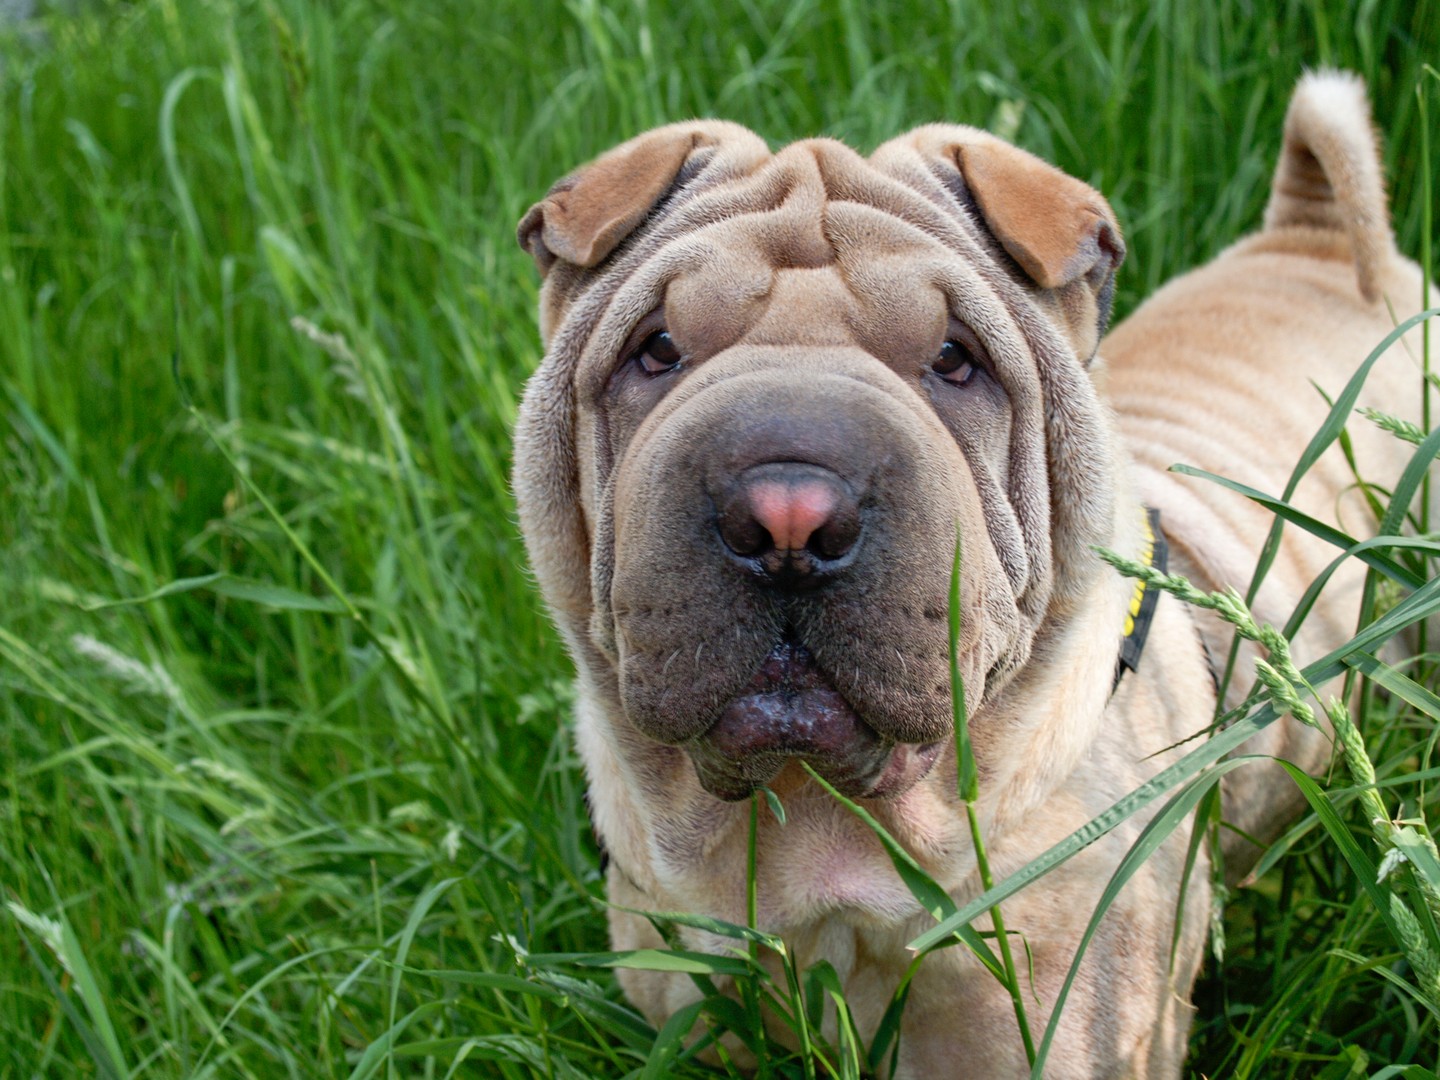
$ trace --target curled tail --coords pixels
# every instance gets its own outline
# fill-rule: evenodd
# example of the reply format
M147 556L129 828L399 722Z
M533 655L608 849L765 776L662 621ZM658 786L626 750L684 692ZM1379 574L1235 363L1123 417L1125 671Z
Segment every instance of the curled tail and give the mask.
M1290 102L1284 126L1284 142L1264 220L1266 230L1297 226L1335 231L1349 236L1360 292L1368 301L1379 299L1379 270L1395 251L1381 169L1378 140L1370 119L1370 110L1363 81L1351 73L1329 70L1308 73L1302 78Z

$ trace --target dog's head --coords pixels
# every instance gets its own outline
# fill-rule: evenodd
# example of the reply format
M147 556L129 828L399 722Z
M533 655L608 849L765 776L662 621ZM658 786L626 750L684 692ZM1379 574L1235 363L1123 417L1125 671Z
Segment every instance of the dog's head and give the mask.
M612 702L613 738L629 745L683 747L708 792L738 799L798 758L853 796L897 795L925 775L951 730L947 597L958 530L963 556L960 665L976 717L1044 642L1044 627L1078 599L1095 572L1089 546L1109 540L1113 503L1109 425L1086 371L1105 323L1123 245L1110 207L1095 190L988 134L966 127L926 126L883 146L867 159L835 141L803 141L772 154L756 135L731 123L695 122L658 129L624 144L560 182L521 221L518 237L544 274L541 319L549 354L528 387L517 426L516 495L533 565L590 690Z

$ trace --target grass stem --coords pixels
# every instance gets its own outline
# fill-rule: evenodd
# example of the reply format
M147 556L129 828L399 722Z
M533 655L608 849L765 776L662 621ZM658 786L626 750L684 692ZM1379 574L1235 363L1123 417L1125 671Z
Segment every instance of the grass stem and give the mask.
M1004 982L1009 993L1029 1065L1034 1066L1036 1051L1028 1020L1021 983L1014 960L1000 906L996 905L990 911L1005 975ZM966 802L966 812L976 853L977 864L984 889L988 891L994 884L988 861L987 851L974 802Z
M952 707L957 763L957 791L965 806L983 890L988 891L994 884L989 865L988 854L976 807L979 796L978 771L968 730L969 717L965 687L959 664L961 618L962 538L958 524L950 578L948 621ZM1014 962L1000 905L989 910L997 937L1003 973L1003 981L1011 998L1028 1063L1034 1065L1036 1052L1026 1013L1021 985Z

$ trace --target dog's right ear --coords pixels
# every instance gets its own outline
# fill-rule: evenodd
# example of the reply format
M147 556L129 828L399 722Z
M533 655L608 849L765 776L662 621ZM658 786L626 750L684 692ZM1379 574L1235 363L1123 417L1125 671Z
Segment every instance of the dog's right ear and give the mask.
M620 145L555 184L545 198L530 209L518 224L517 237L521 247L531 254L542 274L547 276L557 260L584 269L598 265L645 220L676 183L688 163L701 164L723 143L733 144L742 159L758 159L769 153L762 140L741 125L720 121L695 121L657 128Z

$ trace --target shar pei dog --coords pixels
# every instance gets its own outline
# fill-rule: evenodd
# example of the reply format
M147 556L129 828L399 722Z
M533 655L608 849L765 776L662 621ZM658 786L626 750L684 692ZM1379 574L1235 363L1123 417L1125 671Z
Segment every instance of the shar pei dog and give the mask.
M824 958L840 976L859 1032L869 1038L912 957L905 944L932 925L872 830L801 766L862 805L958 903L983 891L965 805L957 793L948 601L958 535L962 554L958 651L981 794L974 807L998 881L1153 777L1211 723L1227 629L1167 595L1154 604L1135 670L1131 582L1101 562L1096 546L1137 557L1164 540L1171 568L1207 588L1246 584L1273 518L1225 488L1166 470L1183 461L1278 494L1332 395L1423 292L1418 269L1395 251L1364 89L1352 76L1308 75L1292 100L1264 226L1211 263L1171 283L1104 337L1125 241L1110 204L1093 188L980 129L925 125L864 156L835 140L807 140L773 151L747 128L707 119L645 132L561 180L520 222L519 239L543 274L539 322L548 353L527 387L516 430L514 481L523 533L542 592L578 668L576 731L597 834L609 852L610 931L617 950L662 944L641 911L684 911L745 922L750 794L763 785L783 803L784 819L761 812L755 850L759 926L786 938L801 968ZM1188 840L1181 829L1144 864L1099 925L1057 1029L1047 1076L1179 1076L1209 911L1207 856L1185 877ZM967 949L930 953L910 986L894 1077L1009 1077L1028 1073L1010 997ZM1005 903L1005 920L1030 953L1030 1023L1043 1027L1101 891L1147 819L1141 813ZM1266 841L1298 807L1294 788L1273 765L1232 771L1222 805L1241 835ZM1254 608L1278 626L1335 550L1291 529ZM1359 574L1340 573L1294 645L1301 663L1349 639L1358 608ZM1292 501L1322 520L1366 512L1338 450L1313 468ZM657 1024L699 995L685 974L624 971L623 990ZM1319 770L1332 749L1326 735L1286 720L1266 727L1248 748ZM1399 348L1375 365L1367 403L1408 415L1420 379ZM1372 475L1397 476L1405 449L1387 434L1355 429L1352 452ZM719 951L733 942L686 929L689 947ZM1232 873L1256 857L1236 846Z

